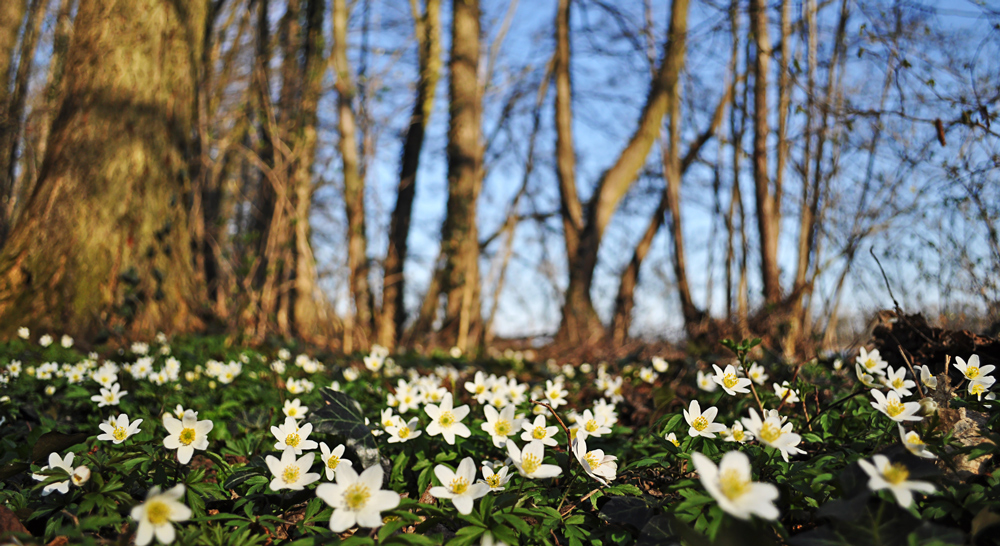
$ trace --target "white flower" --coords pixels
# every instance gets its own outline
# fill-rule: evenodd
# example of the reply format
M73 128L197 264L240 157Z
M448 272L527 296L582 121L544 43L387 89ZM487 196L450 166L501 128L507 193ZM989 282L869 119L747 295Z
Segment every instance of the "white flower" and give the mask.
M870 388L874 388L878 387L873 376L867 373L863 367L860 363L856 363L856 374L860 382L866 387Z
M53 341L53 339L51 335L47 334L41 336L39 340L39 344L43 347L47 347L51 345Z
M969 394L977 396L978 401L983 399L982 395L988 391L995 381L994 377L988 376L983 376L969 382L967 389ZM987 400L991 400L992 393L987 394Z
M782 419L776 410L766 411L763 421L752 407L749 411L750 418L741 418L742 423L746 430L759 440L763 444L776 449L780 452L784 461L788 462L790 455L806 453L796 446L801 442L801 436L792 432L792 423L784 424Z
M187 409L180 420L169 413L163 414L163 424L169 434L163 441L164 447L168 449L176 449L178 461L182 464L187 464L191 459L195 449L204 450L208 448L208 434L214 428L214 423L210 420L198 420L196 412Z
M74 344L73 338L68 335L62 335L60 342L62 347L67 349L72 347Z
M467 439L471 433L467 426L460 422L470 411L468 405L453 407L453 399L450 393L445 396L440 405L428 404L424 406L424 410L433 421L425 428L430 437L441 434L449 445L454 445L456 435Z
M651 384L655 382L659 375L651 368L647 367L640 368L639 377L642 381Z
M54 395L56 391L56 387L53 385L47 385L44 390L44 391L46 395L50 396Z
M513 476L509 474L509 467L498 463L495 468L485 464L481 467L484 479L479 481L489 487L489 492L499 492L505 490L505 486Z
M927 445L923 442L918 433L914 431L906 432L901 423L898 426L901 440L904 446L909 452L918 457L933 459L938 457L928 450Z
M607 387L604 391L604 396L610 398L613 403L617 403L623 401L624 399L622 391L623 379L620 375L609 379Z
M896 422L907 421L919 421L923 418L916 414L920 408L920 402L910 402L902 403L898 394L894 391L889 391L887 395L883 395L878 389L871 389L871 395L877 402L871 402L871 406L883 413Z
M684 409L683 414L686 421L689 425L689 435L693 437L698 436L702 436L708 438L714 438L716 433L724 431L726 428L723 424L713 422L718 412L717 408L713 406L708 408L705 412L701 412L700 403L696 400L691 400L688 409Z
M110 389L100 388L100 395L95 395L91 397L91 400L98 403L98 407L103 407L111 405L118 405L123 395L127 394L128 391L120 391L120 385L117 383L112 384Z
M284 374L286 370L286 365L284 361L280 360L275 360L270 363L270 369L277 374Z
M14 360L10 362L7 368L7 372L13 377L18 377L22 370L22 362L18 360Z
M301 490L320 479L320 474L308 472L315 458L315 453L310 452L297 459L295 450L287 447L282 453L280 460L274 456L268 455L265 459L268 468L274 476L269 486L272 490L277 491L282 489Z
M891 389L901 396L910 396L913 392L909 389L916 386L915 382L911 380L905 379L906 370L903 366L895 370L890 365L886 370L886 375L882 378L882 382L887 388Z
M843 360L840 358L838 358L834 360L833 364L833 368L835 371L839 371L842 369L843 365Z
M676 447L680 448L680 443L676 436L676 434L672 432L669 432L665 437L665 439L671 443Z
M666 360L658 356L654 356L651 360L651 364L655 371L661 373L665 373L668 368L668 364Z
M583 411L583 415L576 421L581 425L577 433L577 437L584 440L590 436L597 437L611 433L612 431L602 420L598 420L589 409Z
M343 376L346 381L351 382L357 380L359 376L359 372L354 368L349 367L343 370Z
M325 442L320 442L321 458L324 465L327 480L333 480L335 475L338 470L343 468L352 467L352 461L343 459L342 457L345 450L345 445L341 444L331 450Z
M750 461L746 454L738 451L730 451L725 454L717 467L709 458L698 452L692 453L691 460L704 487L717 502L722 510L739 519L748 520L754 515L767 520L777 519L781 514L773 502L780 496L777 487L772 484L752 481Z
M754 435L751 433L746 431L741 423L738 421L734 423L732 427L723 431L723 437L726 442L734 442L745 443L754 439Z
M52 470L57 468L63 470L68 474L73 474L74 472L72 465L75 456L74 453L69 453L63 458L58 453L52 452L48 458L48 464L40 469L40 471ZM54 491L65 495L69 491L70 480L68 480L52 483L45 486L42 491L42 496L46 496L50 494ZM38 481L44 481L50 477L42 474L32 474L32 478Z
M485 483L473 483L476 473L475 465L471 457L466 457L459 464L456 472L443 465L437 465L433 471L442 485L430 488L430 494L439 499L450 499L460 514L467 515L471 513L475 499L483 497L490 491L490 487Z
M336 473L336 484L326 483L317 486L316 495L333 508L330 523L331 532L340 533L356 525L363 527L374 528L382 525L381 511L390 510L398 506L400 502L400 495L394 492L381 490L383 471L378 463L364 470L360 476L350 467L346 467Z
M419 422L417 418L412 418L409 422L405 421L399 416L394 416L390 425L385 427L385 431L389 436L388 443L404 443L421 435L423 432L417 429Z
M291 358L291 354L289 350L285 348L281 348L277 353L277 357L282 361L287 361Z
M697 373L697 384L700 389L707 392L714 392L718 388L718 384L714 382L712 375L706 374L699 370Z
M878 350L876 349L869 353L864 347L860 347L860 355L856 359L856 363L861 365L867 373L871 374L882 375L888 364L881 357Z
M764 367L755 362L750 365L748 376L755 383L763 386L765 382L769 377L769 375L765 373Z
M520 437L522 441L529 442L536 440L541 442L547 446L553 447L557 445L557 441L553 437L558 431L558 427L554 426L546 427L546 420L544 415L537 415L533 423L525 419L521 425L523 431Z
M380 357L374 354L363 357L363 361L364 365L369 371L377 373L383 366L385 361L384 357Z
M717 365L713 363L713 369L715 370L715 374L712 378L715 383L721 386L727 394L734 396L738 393L746 394L750 392L748 388L751 383L751 379L738 377L736 368L731 363L723 370Z
M18 330L18 336L22 339L23 339L27 340L30 336L30 330L26 327L20 327Z
M868 485L869 489L876 491L882 489L889 489L893 494L901 507L908 508L913 504L913 497L912 490L927 493L933 493L936 489L934 485L926 482L908 481L909 471L903 463L890 463L888 457L881 455L873 455L874 464L862 459L857 462L870 478Z
M962 372L966 379L972 381L988 375L996 368L992 365L988 365L980 367L980 361L978 355L973 354L967 362L960 357L956 357L956 362L955 367Z
M86 483L89 479L91 475L91 472L89 468L85 466L78 466L72 473L70 476L70 480L74 486L79 487Z
M133 354L140 355L147 355L149 351L149 345L144 342L135 342L130 345L130 350Z
M610 427L617 423L618 419L617 413L615 410L615 405L607 402L603 397L594 404L593 413L596 419L600 422Z
M800 401L798 396L798 392L789 388L789 383L786 381L780 385L776 383L773 383L773 388L779 399L784 401L789 404L793 404Z
M133 508L131 512L132 519L138 522L138 526L135 539L137 546L144 546L150 543L155 535L158 541L164 544L172 543L176 537L176 532L171 522L185 521L191 517L192 511L180 501L185 492L185 484L179 484L163 493L158 486L153 486L149 491L144 503Z
M317 448L318 444L315 441L307 439L313 428L311 422L299 427L294 417L286 417L285 422L279 426L272 426L270 430L278 441L274 445L274 450L284 450L289 447L294 451L296 455L300 455L305 451Z
M933 376L928 365L924 365L917 368L920 370L920 380L923 385L931 389L936 389L938 382L937 378Z
M523 477L534 479L552 478L560 475L562 470L559 466L542 463L544 456L544 444L539 441L532 441L525 445L523 451L519 449L513 441L509 441L506 445L510 459Z
M544 395L550 405L554 408L556 408L567 403L566 396L568 396L568 391L563 388L563 384L560 382L554 382L550 380L547 380Z
M516 407L512 405L507 405L499 412L491 405L486 405L484 409L487 421L481 424L481 429L490 435L495 447L502 448L507 441L508 437L513 434L520 426L522 420L515 418Z
M297 420L304 418L308 409L306 406L302 406L299 399L295 398L294 400L285 400L282 411L286 417L291 417Z
M111 418L108 422L99 424L99 428L105 433L98 436L96 439L102 441L113 441L114 444L120 444L129 437L141 431L138 427L142 423L143 419L137 419L130 423L127 414L121 414L116 418Z
M579 462L587 474L603 485L608 485L609 482L615 480L617 469L617 456L605 455L604 451L599 449L588 451L585 439L581 438L577 438L572 444L573 452Z

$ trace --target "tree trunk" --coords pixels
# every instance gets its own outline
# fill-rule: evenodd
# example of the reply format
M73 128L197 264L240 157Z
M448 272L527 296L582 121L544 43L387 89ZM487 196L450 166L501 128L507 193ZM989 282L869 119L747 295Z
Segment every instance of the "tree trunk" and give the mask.
M205 2L192 0L167 3L151 0L81 3L77 14L72 45L67 60L66 93L51 133L49 150L36 186L27 201L23 220L16 225L0 257L0 322L5 336L22 324L42 331L66 332L84 338L119 327L130 335L185 331L200 325L191 303L195 290L184 197L186 153L189 148L194 118L194 97L204 29Z
M12 129L12 124L15 120L9 117L9 112L12 90L9 84L16 67L15 63L17 46L21 28L28 5L28 0L8 0L4 5L4 9L0 9L0 79L0 122L0 143ZM6 169L0 172L0 181L6 181Z
M53 116L61 101L64 84L65 61L72 32L73 24L72 17L73 9L76 3L74 0L60 0L60 5L57 16L55 32L53 38L52 53L49 63L45 94L38 129L38 134L35 146L36 170L44 159ZM26 194L26 188L21 187L14 197L19 199Z
M384 267L382 308L378 318L378 343L387 347L394 346L406 320L404 267L408 249L408 237L416 186L416 179L425 131L432 112L436 88L441 68L440 23L440 0L427 0L424 15L419 15L414 9L415 28L418 44L418 61L420 73L417 85L417 93L403 147L396 204L391 217L389 241Z
M480 286L478 261L479 247L476 217L477 203L480 190L483 147L481 143L481 98L477 75L480 47L479 0L453 0L452 45L449 72L450 113L447 150L449 192L446 217L442 231L442 251L445 260L442 292L447 298L442 336L446 341L453 341L463 351L477 343L482 330L482 320L479 294Z
M46 3L41 0L32 0L26 21L19 53L19 59L13 89L4 116L6 123L0 129L0 246L4 243L11 228L15 191L15 169L17 162L18 147L23 126L24 112L30 76L41 27L46 11ZM2 83L6 86L6 80Z
M664 47L664 58L656 72L635 132L613 166L604 173L586 210L585 220L576 251L568 256L569 280L562 311L562 320L556 338L575 344L596 342L606 335L594 309L590 294L599 247L604 232L619 203L634 181L659 133L668 104L667 96L672 80L679 76L671 70L671 60L677 49L676 38L679 34L671 34ZM688 9L688 0L674 0L672 5L671 28L684 22L685 29ZM559 86L557 82L557 98L559 94Z
M778 259L778 248L779 226L775 219L777 204L770 186L770 177L768 172L767 141L769 131L768 108L768 82L769 58L772 53L769 36L767 6L765 0L751 0L750 14L751 18L751 29L755 39L754 92L754 104L753 173L756 201L756 209L761 258L761 271L765 303L771 304L778 303L781 293Z
M347 220L348 258L349 280L354 308L352 313L349 309L344 336L345 350L350 351L355 336L367 339L372 320L368 282L367 249L365 228L364 183L360 175L356 119L352 104L355 94L355 88L347 56L347 24L349 16L346 0L333 0L333 29L334 43L333 58L336 74L336 87L338 94L338 129L340 134L339 145L343 168L344 196Z

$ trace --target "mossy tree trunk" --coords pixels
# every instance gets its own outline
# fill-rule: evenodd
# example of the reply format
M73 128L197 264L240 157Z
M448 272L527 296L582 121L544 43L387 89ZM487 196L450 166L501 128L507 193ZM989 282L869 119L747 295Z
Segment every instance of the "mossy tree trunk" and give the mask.
M66 92L53 125L38 182L25 203L25 211L0 254L0 334L10 334L19 326L86 337L110 329L136 335L189 330L200 324L192 299L195 289L185 206L186 170L191 142L196 84L207 8L205 0L162 2L155 0L83 0L79 7L66 65Z

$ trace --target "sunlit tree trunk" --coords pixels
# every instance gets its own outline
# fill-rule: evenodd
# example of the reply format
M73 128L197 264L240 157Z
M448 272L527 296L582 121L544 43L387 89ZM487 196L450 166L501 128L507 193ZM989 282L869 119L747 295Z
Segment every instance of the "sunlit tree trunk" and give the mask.
M756 201L756 210L761 257L761 271L765 303L777 303L781 297L778 258L779 224L774 220L779 205L772 190L768 168L768 157L767 140L769 132L768 83L769 59L772 52L769 37L767 5L765 0L751 0L750 13L752 31L755 45L754 64L754 104L753 173Z
M37 139L34 146L35 150L36 169L40 166L47 148L47 142L53 118L61 100L64 80L65 62L73 27L72 14L76 2L72 0L60 0L52 46L52 53L49 63L44 99L41 108ZM19 198L24 195L25 188L21 187L14 197Z
M52 129L48 151L38 181L25 206L25 212L0 255L0 326L5 334L22 325L45 331L62 331L84 337L121 328L127 334L151 335L157 331L174 332L189 330L200 324L192 299L196 292L184 200L186 160L194 119L194 97L207 7L202 0L180 0L168 3L151 0L80 3L67 62L66 92Z
M476 216L482 173L481 114L481 97L477 74L480 49L480 12L478 0L454 0L449 84L450 110L447 153L449 190L446 217L442 232L442 250L444 261L442 292L446 298L442 337L464 350L476 344L482 331L482 321L480 301L479 246Z
M41 0L32 0L29 8L19 51L19 59L14 81L14 86L4 113L0 117L6 121L0 129L0 246L5 241L11 228L16 183L15 171L21 134L24 127L23 120L30 76L41 27L46 11L47 4ZM1 84L6 87L6 79Z
M635 131L626 147L598 183L592 198L585 210L583 226L576 243L576 251L568 255L569 283L565 293L560 328L555 337L570 343L591 343L602 339L606 333L594 309L590 294L600 243L604 233L619 203L634 181L659 133L663 118L667 110L667 96L671 78L670 39L664 47L664 58L654 77ZM672 10L672 20L687 17L688 0L674 0ZM557 98L566 92L559 89L560 70L568 70L568 61L565 66L556 70ZM561 182L562 200L571 198L565 191L565 183ZM557 117L557 132L561 123Z
M432 112L437 83L439 79L441 67L440 22L440 0L426 0L425 11L421 16L416 9L416 0L412 0L418 48L419 78L417 82L417 92L403 146L396 203L390 222L389 244L384 265L383 294L382 307L378 317L378 342L387 347L394 346L406 320L404 295L405 291L404 267L408 249L408 237L416 185L416 179L426 127Z

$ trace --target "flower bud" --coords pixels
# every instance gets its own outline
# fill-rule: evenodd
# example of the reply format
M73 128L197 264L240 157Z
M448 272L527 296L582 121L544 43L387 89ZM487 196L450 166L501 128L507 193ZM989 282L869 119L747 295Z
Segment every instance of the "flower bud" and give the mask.
M920 400L920 406L919 415L925 417L929 417L933 415L937 412L938 408L938 404L931 397L927 397Z

